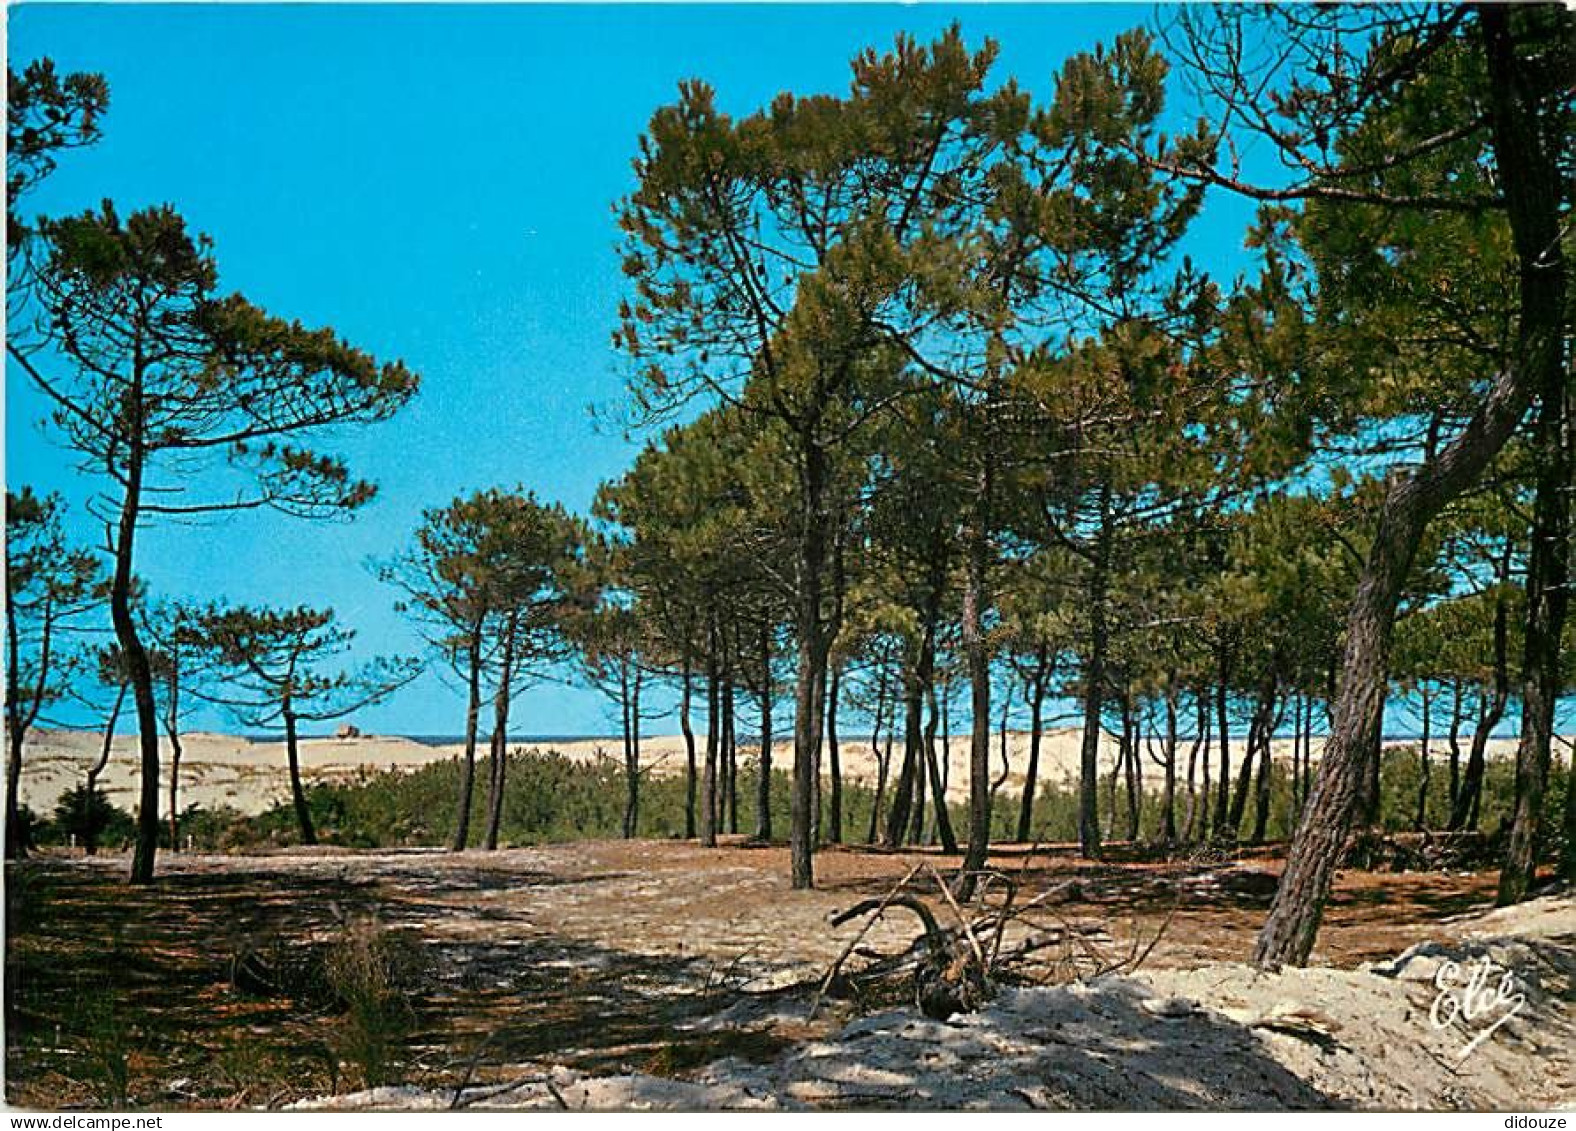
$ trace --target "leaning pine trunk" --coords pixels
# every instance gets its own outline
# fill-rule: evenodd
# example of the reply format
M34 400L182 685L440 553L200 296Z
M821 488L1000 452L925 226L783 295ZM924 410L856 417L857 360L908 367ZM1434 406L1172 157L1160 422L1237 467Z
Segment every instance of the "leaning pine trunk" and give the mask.
M91 856L97 854L97 834L93 814L93 803L97 782L107 765L120 715L129 686L123 681L117 690L117 694L108 717L102 742L100 757L88 771L83 796L84 836L83 845L85 854Z
M115 566L110 589L110 616L130 684L137 716L140 761L139 802L137 814L137 841L130 874L131 883L152 882L161 824L158 815L160 767L158 719L150 660L138 633L131 607L133 583L133 547L140 516L145 453L141 439L143 427L143 370L137 366L127 402L131 418L127 429L134 438L127 456L125 488L115 540Z
M1556 154L1539 133L1536 113L1523 96L1530 69L1518 62L1510 30L1511 9L1486 5L1477 10L1488 65L1490 120L1498 169L1520 268L1518 337L1512 362L1496 379L1463 431L1441 452L1412 471L1392 474L1349 616L1334 726L1323 754L1318 780L1293 845L1266 923L1258 939L1253 960L1262 968L1304 964L1311 953L1334 871L1350 826L1362 767L1360 757L1373 740L1378 719L1373 705L1384 693L1389 646L1399 600L1417 546L1431 518L1475 481L1515 430L1534 391L1549 387L1548 375L1562 373L1565 306L1565 278L1560 229L1562 179Z
M1266 838L1271 799L1272 745L1274 734L1284 714L1284 706L1260 733L1258 761L1255 783L1255 820L1249 839L1249 844L1262 844Z

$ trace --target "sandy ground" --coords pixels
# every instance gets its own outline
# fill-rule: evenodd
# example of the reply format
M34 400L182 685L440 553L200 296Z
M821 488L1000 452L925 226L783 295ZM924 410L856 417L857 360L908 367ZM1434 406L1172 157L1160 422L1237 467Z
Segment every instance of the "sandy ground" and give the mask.
M252 815L289 799L283 742L255 742L239 736L199 732L184 736L180 786L181 805L228 806ZM313 738L301 743L302 772L310 780L349 780L368 771L405 770L460 755L460 746L431 746L398 736L365 736L353 739ZM81 782L101 751L102 737L94 732L39 730L31 736L24 757L20 797L37 812L50 813L61 794ZM134 808L137 783L136 736L122 734L115 739L101 785L113 802L126 809ZM1061 728L1041 736L1040 780L1073 782L1077 779L1082 731ZM654 736L642 740L642 763L658 774L683 774L687 758L681 736ZM840 743L842 767L847 778L875 783L877 763L868 741ZM948 795L956 802L967 801L967 735L958 735L949 741ZM536 748L554 749L571 758L590 761L622 752L618 738L538 744ZM1009 731L1005 760L1008 792L1020 790L1028 755L1028 735ZM1111 765L1117 752L1113 737L1102 734L1101 765ZM1514 756L1514 740L1492 740L1490 757ZM774 748L775 765L791 765L791 745L779 742ZM1001 775L1003 763L999 739L993 742L992 775ZM1291 740L1280 740L1273 749L1276 757L1290 760ZM740 757L753 757L758 748L743 742ZM1159 769L1146 763L1148 779L1158 781ZM164 743L164 773L168 775L169 747ZM894 762L901 759L901 748L893 749ZM1240 738L1234 745L1233 755L1240 755ZM160 792L167 797L167 776ZM1435 756L1445 756L1441 743ZM1315 758L1321 741L1315 738Z
M69 1034L84 985L132 969L122 1002L147 1033L172 1032L138 1054L134 1103L146 1106L450 1107L714 1108L787 1107L1531 1109L1576 1103L1572 1072L1576 907L1568 895L1492 912L1494 874L1340 873L1311 969L1268 976L1240 964L1264 915L1279 860L1266 853L1242 861L1080 862L1071 849L1004 847L992 863L1017 876L1025 893L1077 884L1057 914L1113 951L1166 930L1138 972L1004 992L988 1009L941 1024L902 1008L860 1017L837 1004L810 1018L811 990L860 926L829 924L834 913L887 890L914 865L956 866L936 852L823 851L814 892L790 892L784 848L605 840L494 852L291 850L257 855L165 855L153 887L124 887L125 858L40 857L9 873L25 898L7 965L18 1011L9 1052L13 1102L57 1107L79 1092L82 1038ZM367 1092L329 1083L320 1064L328 1024L318 1010L237 995L227 971L236 952L302 953L371 918L419 948L419 1026L410 1039L400 1089ZM1435 1029L1428 1018L1441 962L1487 953L1524 983L1530 1004L1463 1062L1471 1025ZM250 1055L272 1057L269 1077L243 1088L216 1072L239 1034ZM874 926L863 946L892 955L915 939L914 919L894 913Z

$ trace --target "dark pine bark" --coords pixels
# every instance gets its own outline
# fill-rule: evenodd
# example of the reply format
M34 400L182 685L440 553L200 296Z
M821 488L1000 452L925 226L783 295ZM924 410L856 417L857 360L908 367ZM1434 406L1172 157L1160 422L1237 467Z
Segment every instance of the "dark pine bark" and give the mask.
M308 800L304 791L300 770L297 719L288 699L283 704L282 715L285 727L287 757L293 806L296 814L301 844L308 846L317 844L316 832L312 822Z
M1022 844L1031 841L1033 808L1036 789L1043 720L1043 707L1049 662L1048 649L1042 641L1036 652L1035 665L1030 680L1030 726L1028 754L1015 839Z
M1453 814L1460 792L1461 757L1460 738L1460 731L1463 714L1464 688L1465 681L1459 678L1454 681L1452 712L1447 737L1449 754L1448 773L1448 800L1450 810Z
M840 664L830 670L826 710L827 749L829 761L829 821L828 840L836 845L843 842L843 806L842 777L840 757L840 741L837 726L841 671Z
M42 612L37 678L26 709L23 708L16 659L19 655L19 634L12 596L8 591L5 612L12 663L7 666L7 698L5 706L8 744L5 813L5 851L7 860L25 856L29 846L24 843L19 816L19 786L26 735L39 715L48 682L53 642L54 612L52 603L46 598Z
M806 421L801 439L800 482L801 527L799 536L796 617L798 649L795 691L794 764L791 799L789 849L792 888L796 890L813 888L814 827L816 819L817 754L822 725L819 691L827 663L828 652L822 616L823 574L828 544L826 501L828 473L827 456L815 434L816 421Z
M1261 845L1266 839L1270 809L1272 778L1272 744L1275 732L1284 716L1283 704L1266 723L1259 736L1258 765L1255 781L1255 804L1254 823L1249 838L1249 844Z
M1276 685L1274 677L1270 674L1261 685L1250 722L1249 729L1227 819L1232 838L1239 837L1246 808L1246 803L1255 765L1255 758L1274 704Z
M904 710L904 756L895 786L891 810L886 821L884 843L889 848L898 847L907 832L911 841L918 842L923 831L923 776L924 772L923 725L924 697L934 678L935 642L940 613L941 588L944 581L944 568L938 555L933 557L927 595L919 612L922 622L919 646L904 674L903 702Z
M463 852L468 846L471 813L473 804L475 775L475 759L481 703L481 628L474 624L466 648L467 684L467 701L464 748L461 766L461 777L456 828L450 851Z
M1569 498L1571 479L1566 365L1562 362L1542 374L1534 449L1537 470L1531 545L1526 586L1526 607L1520 695L1522 704L1514 812L1497 894L1498 905L1522 901L1534 883L1544 800L1552 758L1554 714L1562 683L1562 635L1568 606Z
M1229 688L1233 664L1230 646L1222 642L1217 649L1217 672L1219 680L1216 690L1216 707L1220 779L1213 816L1214 835L1217 840L1235 838L1237 825L1229 821L1231 779L1229 717Z
M489 851L496 850L499 842L508 763L507 732L511 700L515 638L518 625L517 616L512 614L505 628L499 683L494 699L494 723L490 747L490 783L487 824L483 846Z
M1210 793L1208 752L1210 737L1210 700L1206 689L1200 688L1195 691L1195 735L1189 751L1186 784L1188 799L1188 818L1183 837L1190 843L1206 837ZM1196 788L1197 772L1200 762L1205 775L1201 792ZM1200 759L1201 751L1205 756Z
M887 707L887 670L884 664L879 667L871 742L872 754L877 764L877 780L866 838L866 844L875 844L880 831L879 824L887 779L890 756L890 738L884 755L880 743L880 739Z
M168 818L171 852L179 851L180 820L179 815L179 774L183 752L177 710L171 709L165 714L166 734L171 746L170 775L168 790ZM170 693L173 704L176 692L172 689Z
M934 823L938 839L944 851L949 854L957 854L958 846L946 802L946 784L938 764L936 741L939 719L934 680L928 688L927 697L929 706L925 736L925 761L930 779L933 802Z
M714 619L710 627L706 669L707 725L702 786L700 840L703 846L715 847L718 828L718 762L720 731L719 690L717 663L717 633Z
M738 824L736 698L737 689L730 671L724 680L722 696L722 769L725 788L721 799L726 808L726 827L729 834L738 834Z
M1391 475L1373 539L1349 614L1335 718L1306 816L1299 827L1267 921L1258 939L1253 961L1262 968L1304 964L1312 950L1333 875L1353 814L1363 753L1371 744L1377 720L1374 704L1384 693L1389 647L1399 600L1417 545L1430 519L1476 480L1517 427L1534 393L1547 386L1547 375L1562 365L1566 289L1560 237L1561 177L1558 164L1559 128L1539 118L1535 68L1518 61L1511 31L1512 8L1484 5L1476 10L1487 62L1491 129L1498 172L1518 261L1519 320L1512 361L1496 378L1465 428L1442 450L1412 470Z
M638 665L625 658L621 663L622 716L626 787L626 802L622 827L623 838L628 839L635 837L638 825L640 770L639 765L639 710L642 673Z
M143 363L139 344L133 370L134 380L129 400L134 417L127 430L134 438L127 459L125 487L115 542L115 567L111 582L110 605L112 623L130 684L138 723L140 781L136 844L130 874L131 883L150 883L153 879L160 830L159 809L160 758L158 721L150 660L137 630L131 607L134 539L140 515L145 453L141 442L142 380Z
M683 662L681 681L680 722L686 750L686 784L685 839L695 839L697 832L696 812L697 798L697 754L695 736L691 719L692 679L692 669L690 656L686 650Z
M1127 813L1126 838L1130 844L1138 842L1140 831L1140 809L1142 790L1139 761L1139 736L1135 722L1132 698L1129 686L1124 686L1121 702L1122 728L1122 748L1124 764L1124 778Z
M1562 845L1558 865L1560 878L1567 882L1576 881L1576 752L1573 752L1567 764L1566 786L1562 826Z
M891 806L885 823L883 843L888 848L896 848L902 843L911 823L914 787L919 765L922 734L922 719L921 708L923 691L917 670L918 660L905 671L902 703L904 710L904 755L894 787Z
M759 701L761 735L756 805L757 815L755 838L762 842L769 842L772 836L770 800L771 765L773 735L771 669L771 642L770 629L763 626L760 639L762 672L762 680Z
M1166 722L1162 765L1163 773L1162 802L1159 822L1161 843L1169 846L1177 841L1177 827L1175 814L1177 753L1179 742L1176 683L1174 675L1168 682L1165 700Z

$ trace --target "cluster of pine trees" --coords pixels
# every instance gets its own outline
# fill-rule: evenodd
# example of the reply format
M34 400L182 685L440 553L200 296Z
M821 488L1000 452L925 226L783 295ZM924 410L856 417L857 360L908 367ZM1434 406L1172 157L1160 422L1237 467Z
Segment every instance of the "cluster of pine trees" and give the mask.
M1123 736L1123 775L1140 774L1139 735L1158 735L1164 776L1161 834L1264 835L1272 735L1295 730L1302 820L1257 959L1267 965L1306 960L1345 834L1375 807L1385 705L1415 695L1430 726L1450 733L1453 828L1475 821L1489 731L1519 710L1517 795L1500 896L1519 900L1533 879L1555 735L1568 571L1570 240L1573 18L1556 7L1187 8L1160 41L1140 30L1066 62L1044 102L992 74L994 45L971 49L960 32L859 56L846 96L781 97L745 118L722 113L709 86L693 81L654 116L636 162L638 186L619 209L629 287L614 342L629 359L638 418L680 418L598 502L652 669L701 678L709 704L700 834L716 827L712 763L734 688L768 688L780 656L793 701L792 881L810 885L825 750L835 758L839 699L857 690L904 739L885 827L889 844L912 835L926 793L939 797L937 685L966 684L971 759L962 893L987 858L993 714L1018 685L1036 713L1054 691L1082 702L1081 842L1087 855L1100 853L1098 740L1102 727ZM1189 231L1211 193L1255 199L1252 272L1225 281L1187 253ZM1214 797L1177 827L1178 750L1213 729ZM1165 104L1175 67L1199 94L1204 116L1178 130ZM1315 774L1304 742L1316 713L1330 720ZM841 836L835 759L827 832ZM765 752L771 696L760 694Z
M1122 779L1133 840L1145 789L1160 795L1156 840L1264 838L1275 736L1291 734L1298 834L1255 959L1265 966L1306 961L1346 834L1377 815L1381 727L1404 702L1447 747L1451 829L1477 825L1489 733L1510 722L1521 735L1500 899L1524 897L1542 853L1563 835L1562 870L1576 870L1576 808L1567 789L1563 830L1542 827L1562 690L1569 551L1571 298L1566 263L1576 162L1576 18L1558 5L1188 7L1159 35L1136 30L1066 61L1044 100L994 72L996 45L970 46L960 30L855 58L846 95L782 96L747 117L728 116L700 80L654 114L618 215L627 288L613 343L629 364L632 424L660 432L582 518L517 489L480 491L427 512L411 546L379 569L468 694L457 848L466 847L484 701L492 700L486 846L497 845L511 700L570 659L621 711L631 835L639 806L640 736L656 684L675 694L688 752L688 833L707 843L739 825L738 749L759 736L755 834L770 839L773 743L792 734L790 851L793 885L811 886L816 844L862 837L895 846L930 834L964 853L957 894L967 897L988 855L994 794L993 729L1020 703L1031 721L1017 838L1029 840L1046 705L1074 699L1082 722L1079 841L1086 856L1101 854L1101 732L1118 737L1107 810ZM212 253L169 209L22 223L15 204L66 148L91 140L107 97L100 81L39 65L11 78L8 256L34 331L7 341L12 361L58 404L54 425L112 487L101 496L114 571L61 552L33 574L8 569L8 594L36 644L102 595L113 614L114 656L137 711L143 773L135 879L151 877L158 816L160 698L177 752L180 673L218 673L203 695L263 721L293 729L389 695L416 671L412 660L310 678L348 639L326 611L150 607L133 567L138 526L164 518L263 505L312 518L355 510L373 493L337 459L297 445L337 424L385 419L416 391L414 374L217 292ZM14 815L22 736L50 686L48 648L23 649L11 618L8 813ZM1232 194L1258 203L1245 237L1252 269L1223 278L1193 233L1207 202ZM874 742L883 772L871 827L844 829L838 719ZM970 728L966 828L948 814L945 745L954 698ZM9 497L8 538L61 543L55 502ZM1167 103L1186 87L1198 100L1196 121ZM311 823L293 772L303 839Z

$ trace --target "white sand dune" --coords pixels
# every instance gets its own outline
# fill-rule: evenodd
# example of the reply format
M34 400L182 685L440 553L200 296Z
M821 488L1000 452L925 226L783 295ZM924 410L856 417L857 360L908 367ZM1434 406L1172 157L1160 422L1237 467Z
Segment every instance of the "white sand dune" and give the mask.
M289 798L284 743L209 732L184 734L179 788L181 805L227 806L251 815ZM369 735L350 739L312 738L301 741L302 774L310 781L346 781L371 772L408 770L460 755L459 744L433 746L400 736ZM39 730L30 734L24 757L21 798L38 813L49 813L65 791L82 782L101 751L102 735L89 731ZM1067 727L1042 734L1038 768L1041 782L1072 782L1078 775L1082 731ZM138 780L136 735L117 735L100 786L114 803L129 810L134 807ZM1012 794L1021 788L1028 759L1028 734L1008 732L1004 762L1000 735L992 739L991 772L993 781L1007 771L1001 788ZM687 755L681 735L643 737L641 765L658 775L682 775ZM517 749L555 750L569 758L590 762L601 756L621 757L621 740L610 738L516 744ZM877 759L867 740L839 742L844 779L875 784ZM948 798L965 800L968 780L968 735L955 735L946 741ZM1100 765L1107 771L1116 758L1117 744L1111 734L1101 734ZM774 743L773 764L786 770L792 763L791 742ZM1490 757L1514 756L1514 739L1496 739L1490 742ZM1144 762L1145 786L1158 789L1161 769L1146 756ZM739 757L755 759L760 745L741 735ZM170 749L164 741L161 803L167 795ZM1274 743L1275 758L1290 760L1290 739ZM1234 766L1242 753L1243 739L1234 735L1230 750ZM893 774L902 757L901 736L892 749ZM1179 753L1178 779L1185 775L1188 742ZM1434 757L1446 757L1444 742L1435 742ZM1315 759L1322 740L1314 739Z

